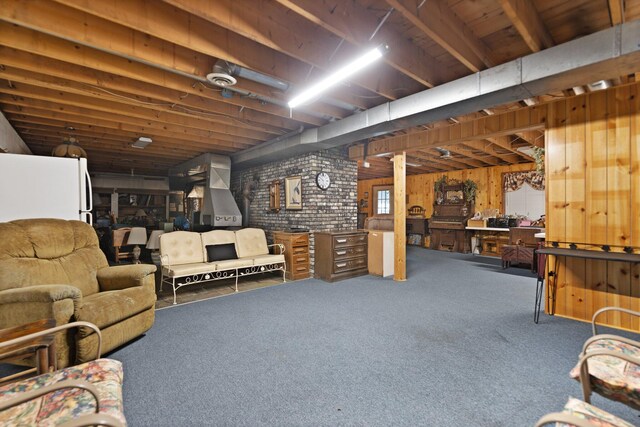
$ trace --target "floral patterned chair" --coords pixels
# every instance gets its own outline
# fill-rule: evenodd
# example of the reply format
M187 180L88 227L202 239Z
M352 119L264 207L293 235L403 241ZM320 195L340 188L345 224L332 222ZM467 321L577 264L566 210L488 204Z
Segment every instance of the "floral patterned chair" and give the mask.
M120 427L126 426L123 410L122 387L123 371L121 362L109 359L100 359L101 343L100 329L87 322L74 322L0 343L0 353L5 349L12 348L21 343L27 343L34 338L74 327L84 327L93 329L98 337L98 359L34 377L0 386L0 425L39 426L62 426L66 427L96 425Z
M536 427L541 427L547 425L554 425L558 427L633 427L633 425L619 418L589 404L574 398L570 397L562 412L551 413L544 416L536 423Z
M615 307L607 307L597 311L592 318L593 336L585 342L578 363L571 371L570 376L581 383L585 402L589 403L592 390L607 398L621 402L635 409L640 410L640 342L616 335L604 334L597 334L596 320L599 315L608 311L617 311L640 317L640 313L626 309Z

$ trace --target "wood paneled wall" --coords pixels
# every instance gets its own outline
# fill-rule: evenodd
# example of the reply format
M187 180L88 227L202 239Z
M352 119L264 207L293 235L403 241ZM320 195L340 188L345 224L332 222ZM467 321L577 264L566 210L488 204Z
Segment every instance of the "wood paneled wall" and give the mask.
M571 242L580 245L612 245L612 249L621 251L624 246L640 247L640 104L638 83L566 99L549 105L546 135L547 221L546 235L548 241ZM593 312L602 307L610 305L640 310L640 264L598 261L560 257L556 309L558 315L589 321ZM640 326L638 319L616 313L601 316L603 322L617 327L639 331Z
M588 245L611 245L612 250L622 251L625 246L640 248L640 82L564 99L547 104L547 127L545 133L546 161L546 231L547 241L575 243L581 247ZM556 315L590 321L593 313L604 306L616 306L640 311L640 264L558 257ZM503 167L493 167L450 172L444 175L459 180L473 179L478 185L475 211L494 207L505 212L501 184L503 172L533 170L533 163ZM408 206L419 205L425 207L427 216L432 215L433 195L433 183L442 173L407 176ZM619 328L640 331L640 319L618 313L608 313L599 318L601 322ZM364 199L364 192L369 192L367 214L372 215L372 186L393 183L393 178L358 181L358 200ZM546 270L555 266L555 259L550 257Z
M449 179L465 180L470 179L477 183L478 189L475 204L475 211L493 208L504 212L504 203L502 191L502 174L508 172L533 170L536 166L532 163L514 165L490 167L440 173L413 175L407 176L406 181L408 201L407 207L418 205L426 209L425 216L430 217L433 211L434 195L434 182L445 174ZM378 185L393 185L393 177L358 181L358 200L365 198L363 193L368 192L368 207L362 211L367 212L368 216L373 216L373 196L372 187Z

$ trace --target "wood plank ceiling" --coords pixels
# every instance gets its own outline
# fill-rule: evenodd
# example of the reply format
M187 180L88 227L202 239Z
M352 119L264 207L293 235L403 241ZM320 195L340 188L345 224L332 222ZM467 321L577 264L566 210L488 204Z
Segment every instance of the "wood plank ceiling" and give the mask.
M303 128L312 128L517 58L640 17L640 0L215 0L0 0L0 109L35 154L46 155L66 137L76 137L88 154L90 171L166 175L168 168L205 152L228 155ZM542 132L530 132L410 152L407 158L407 174L412 174L527 162L532 158L518 149L544 144ZM291 112L285 105L295 92L367 49L385 43L391 47L382 62L357 75L311 105ZM564 91L399 132L408 133L462 122L590 89L569 87ZM374 157L360 162L359 180L393 175L393 167L388 158ZM224 90L205 79L216 64L232 72L238 83ZM153 143L141 150L130 146L140 136L152 137ZM611 84L626 82L635 76L618 76Z

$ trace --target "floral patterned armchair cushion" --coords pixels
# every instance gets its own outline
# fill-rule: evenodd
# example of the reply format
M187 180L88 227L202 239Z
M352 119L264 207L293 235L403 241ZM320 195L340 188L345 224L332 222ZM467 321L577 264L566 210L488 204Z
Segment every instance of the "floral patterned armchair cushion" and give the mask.
M619 418L589 404L574 398L570 397L562 412L549 414L543 417L537 422L536 427L540 427L546 425L554 425L557 427L580 427L584 426L603 427L633 427L631 424Z
M19 394L57 384L63 384L72 380L82 380L94 385L98 392L100 413L107 414L119 420L121 424L126 425L123 410L122 387L123 371L121 362L109 359L100 359L9 384L0 387L0 425L19 425L56 426L86 414L96 413L96 400L88 391L72 386L41 396L18 405L2 410L3 404Z
M580 362L571 371L570 376L581 382L586 393L592 390L606 397L626 404L640 411L640 343L613 335L597 335L586 342ZM585 400L590 399L585 394Z
M607 398L621 402L635 409L640 410L640 342L622 336L607 334L598 334L597 327L597 317L606 312L613 311L632 316L640 317L640 312L618 307L606 307L596 311L592 319L593 336L585 342L577 364L572 370L569 376L581 382L585 402L589 403L591 392L594 391Z

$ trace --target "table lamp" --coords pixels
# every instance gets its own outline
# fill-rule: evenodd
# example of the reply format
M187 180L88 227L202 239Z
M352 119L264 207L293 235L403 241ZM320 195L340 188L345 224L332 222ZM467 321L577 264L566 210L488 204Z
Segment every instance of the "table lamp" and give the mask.
M151 249L151 257L153 261L156 265L160 264L160 258L159 254L160 244L160 236L166 232L163 230L153 230L146 244L147 249Z
M139 245L145 245L147 241L146 229L142 227L133 227L130 232L127 241L127 245L135 245L133 251L133 262L136 264L140 263L139 259L141 251Z

